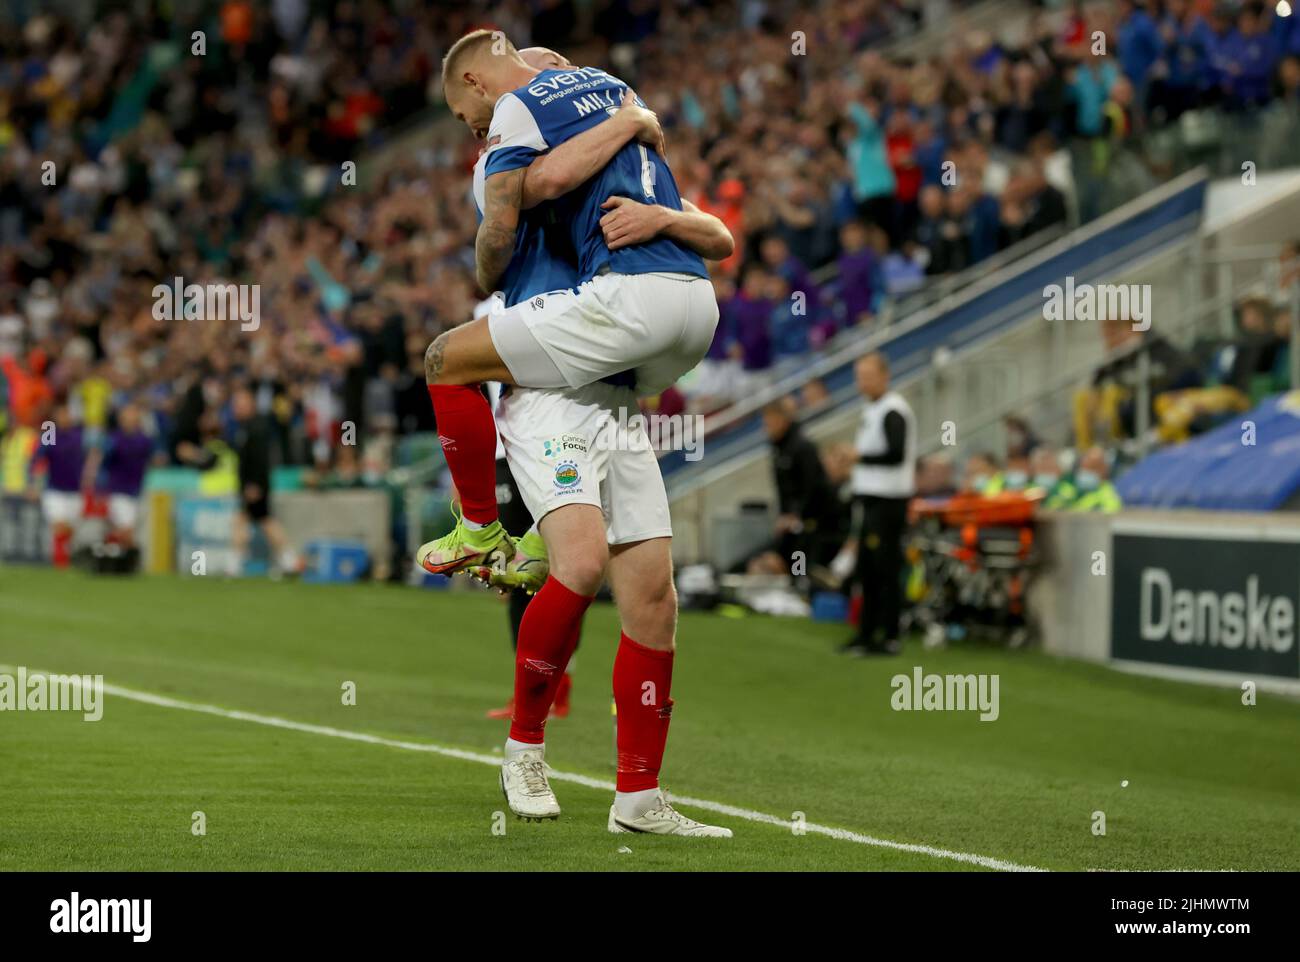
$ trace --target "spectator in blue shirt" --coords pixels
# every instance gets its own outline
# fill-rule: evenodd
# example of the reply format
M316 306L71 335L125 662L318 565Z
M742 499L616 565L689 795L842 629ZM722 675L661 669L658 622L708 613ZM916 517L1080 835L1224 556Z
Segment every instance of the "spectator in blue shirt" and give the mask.
M1219 51L1225 62L1228 76L1226 86L1227 104L1230 109L1251 109L1265 104L1271 96L1272 78L1279 57L1273 38L1265 28L1260 6L1248 3L1239 13L1237 19L1237 30L1229 35Z
M1202 35L1206 48L1209 61L1208 72L1209 88L1212 92L1210 100L1215 101L1227 95L1232 76L1230 53L1231 42L1235 34L1231 9L1225 5L1219 5L1212 11Z
M1166 14L1160 28L1163 45L1162 57L1154 71L1156 75L1149 98L1150 110L1158 113L1157 122L1171 122L1188 110L1192 109L1213 85L1209 49L1213 34L1208 25L1191 9L1190 0L1169 0Z
M1085 137L1096 137L1102 133L1104 119L1103 108L1109 97L1111 87L1120 74L1112 60L1086 57L1074 69L1068 88L1076 110L1075 129L1078 134Z
M879 122L880 105L872 99L867 105L857 102L849 103L847 110L854 129L846 151L853 174L853 194L863 218L887 229L892 226L896 181L886 153L884 132Z
M1122 0L1119 4L1119 21L1116 33L1117 54L1122 69L1137 93L1137 104L1143 104L1151 69L1160 57L1163 49L1161 38L1155 20L1146 12L1144 0Z

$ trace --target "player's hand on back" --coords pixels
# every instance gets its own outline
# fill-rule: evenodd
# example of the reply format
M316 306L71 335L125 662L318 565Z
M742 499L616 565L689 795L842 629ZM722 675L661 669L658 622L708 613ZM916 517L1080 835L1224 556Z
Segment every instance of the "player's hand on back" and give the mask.
M599 221L606 245L611 251L652 240L662 229L666 209L658 205L641 203L625 197L611 196L601 206L606 212Z
M635 125L637 140L653 147L661 157L666 157L666 149L663 132L656 113L636 103L636 93L629 87L626 91L616 116Z

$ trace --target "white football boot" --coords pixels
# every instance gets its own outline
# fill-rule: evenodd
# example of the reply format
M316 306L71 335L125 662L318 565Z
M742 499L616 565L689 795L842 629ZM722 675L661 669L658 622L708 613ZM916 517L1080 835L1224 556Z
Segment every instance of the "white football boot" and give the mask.
M637 833L699 837L732 838L732 830L724 827L708 825L689 818L676 811L660 791L654 807L635 819L625 819L618 816L616 806L611 806L607 826L609 833Z
M521 752L503 761L500 779L502 791L506 798L510 809L517 817L530 820L557 819L561 811L557 800L549 785L544 758L544 751L541 747Z

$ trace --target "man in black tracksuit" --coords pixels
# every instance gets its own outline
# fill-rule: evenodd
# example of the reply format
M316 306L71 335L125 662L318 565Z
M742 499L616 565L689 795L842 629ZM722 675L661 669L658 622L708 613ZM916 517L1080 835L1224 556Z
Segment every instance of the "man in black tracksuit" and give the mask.
M779 510L776 531L776 549L788 562L801 550L809 565L826 565L833 559L847 531L846 512L835 487L829 479L817 448L803 433L794 419L789 398L768 404L763 411L764 428L774 448L774 471Z
M239 494L240 506L232 534L231 573L239 573L250 541L252 525L260 527L272 549L272 567L294 571L297 567L297 557L289 547L286 533L277 520L270 515L269 504L272 457L273 432L267 418L258 412L255 396L248 387L239 387L232 396L232 411L234 418L233 448L238 457Z

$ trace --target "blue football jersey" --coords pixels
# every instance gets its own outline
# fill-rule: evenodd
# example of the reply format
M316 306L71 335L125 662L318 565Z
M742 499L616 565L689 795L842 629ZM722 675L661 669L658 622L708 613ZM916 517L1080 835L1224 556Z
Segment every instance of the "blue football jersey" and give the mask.
M558 225L555 205L548 203L521 212L512 257L499 282L505 307L511 307L535 296L561 290L574 290L579 283L576 257L568 231ZM473 189L474 200L481 220L485 199L484 195L485 167L493 151L500 148L495 144L479 158L474 170ZM601 379L617 386L635 387L635 372L630 370Z
M658 237L647 242L610 252L598 222L606 212L600 207L609 197L620 196L681 211L681 199L670 169L657 152L635 141L624 146L601 172L556 202L559 219L565 226L577 256L579 284L588 280L604 269L623 274L678 272L707 278L708 272L700 256L668 237ZM500 138L487 155L485 177L530 165L536 157L608 118L620 105L628 85L601 70L591 67L543 71L529 84L501 97L496 103L488 139Z
M499 283L506 307L513 306L538 294L565 289L574 289L578 284L577 259L567 231L557 227L555 205L543 204L529 210L521 211L512 258ZM485 166L493 151L500 148L495 146L480 157L474 169L473 192L481 221L484 202Z

